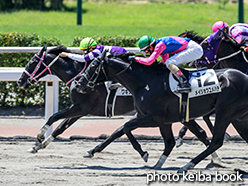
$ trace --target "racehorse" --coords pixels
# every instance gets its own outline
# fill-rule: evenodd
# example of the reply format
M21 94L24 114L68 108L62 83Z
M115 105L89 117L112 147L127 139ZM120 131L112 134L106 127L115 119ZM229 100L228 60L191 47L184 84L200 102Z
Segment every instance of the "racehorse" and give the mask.
M133 99L131 95L125 96L116 96L117 87L113 87L110 91L104 84L100 84L92 88L88 88L85 94L78 93L75 89L70 89L70 96L72 101L72 105L70 107L63 110L52 115L39 132L37 136L38 140L41 142L44 137L45 133L52 124L60 119L64 119L60 125L54 130L52 134L53 138L55 138L61 134L81 117L89 114L97 116L105 116L109 117L113 115L123 115L128 113L135 112L134 107ZM42 48L29 62L26 67L25 72L23 72L18 82L19 87L22 87L26 89L32 84L37 81L42 77L50 73L55 75L59 77L70 88L73 80L85 70L88 64L75 61L68 58L62 58L56 57L63 51L70 52L66 47L61 45L47 52L46 46ZM34 147L30 151L34 153L39 150L40 144L38 144Z
M75 82L71 80L84 68L82 64L71 60L67 58L63 58L55 57L61 52L67 49L61 45L60 47L51 49L48 53L44 47L29 61L23 73L18 82L18 85L21 87L28 88L29 85L40 78L46 75L50 70L52 74L56 75L64 82L71 82L67 83L70 88L70 92L71 98L73 102L72 106L69 108L54 114L42 128L38 134L36 138L41 142L31 149L31 152L35 153L40 149L44 148L57 136L70 126L78 119L82 116L87 114L98 115L104 115L104 103L105 99L102 99L106 93L103 91L106 91L101 83L95 86L93 91L91 87L84 90L84 94L79 94L76 90L76 86ZM174 138L171 130L169 125L157 125L155 122L154 126L159 126L162 137L171 140L166 140L165 146L167 147L165 152L167 156L175 144ZM201 129L198 125L193 123L187 126L206 146L210 145L207 137L205 131ZM69 117L63 121L58 128L54 130L50 137L42 141L42 139L48 127L54 122L62 118L67 118L65 117ZM123 130L124 126L123 126L116 130L116 132L111 137L107 139L105 143L101 144L98 149L102 149L111 142L124 134ZM133 110L133 104L130 106L133 101L129 103L124 102L128 100L123 100L122 104L115 105L117 106L124 107L117 114L123 114L129 112ZM148 157L148 153L143 153L142 157L146 162ZM159 162L154 166L158 167L163 166ZM216 154L213 154L214 161L218 158ZM42 61L43 65L40 65L40 61Z
M192 31L186 31L178 36L187 37L195 41L200 44L205 45L204 53L209 53L213 55L209 57L205 54L201 59L194 61L191 65L197 68L202 68L204 67L216 69L228 68L232 68L237 69L244 73L248 74L248 65L247 54L239 48L243 47L245 42L238 43L224 32L220 32L220 36L216 38L212 38L206 39L199 35L195 32L191 30ZM187 130L187 127L183 126L179 133L178 138L176 142L176 146L178 147L183 144L182 138L185 134ZM212 133L213 133L213 126L211 122L209 116L215 113L211 113L203 117L203 119L206 123ZM209 42L202 43L204 40ZM227 133L226 136L228 138L230 137Z
M137 63L129 58L128 53L108 58L104 58L104 60L96 59L91 63L85 72L84 80L86 88L89 77L93 77L101 71L101 75L95 77L95 82L103 82L107 80L114 80L120 83L128 89L132 94L134 98L136 110L138 114L136 118L125 123L123 130L129 139L133 147L142 157L145 153L133 135L131 131L140 127L159 127L167 130L166 136L163 136L166 144L170 144L173 139L171 128L171 123L177 122L181 122L181 115L179 111L179 98L172 93L169 84L169 79L170 71L162 66L147 66ZM220 84L221 92L197 97L190 100L189 118L191 120L209 113L215 110L216 116L213 137L209 146L200 154L177 172L182 172L192 168L202 160L222 146L225 132L231 122L236 130L247 143L248 141L248 108L248 76L241 72L235 69L221 69L215 71ZM164 153L160 158L161 162L165 158ZM169 150L172 150L169 145Z

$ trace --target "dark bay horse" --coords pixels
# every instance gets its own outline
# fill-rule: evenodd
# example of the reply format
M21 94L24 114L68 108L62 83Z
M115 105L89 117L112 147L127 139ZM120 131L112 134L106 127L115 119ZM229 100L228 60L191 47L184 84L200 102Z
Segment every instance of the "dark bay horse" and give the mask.
M131 131L140 127L160 127L160 129L166 130L166 135L164 136L166 152L173 150L170 145L174 138L171 129L171 123L177 122L181 122L181 115L179 112L179 98L172 93L169 86L169 70L162 67L147 66L130 61L127 53L122 55L110 58L106 58L103 60L95 59L96 61L92 67L90 64L85 73L87 77L92 76L98 71L105 72L96 78L96 82L102 82L110 79L119 82L131 92L134 98L136 110L138 113L137 118L131 120L125 123L123 130L128 137L135 150L137 150L142 157L145 153L133 135ZM215 110L216 116L213 137L209 146L200 154L179 170L179 172L186 171L192 168L202 160L222 146L225 132L230 123L232 123L236 130L247 143L248 141L248 76L241 72L235 69L221 69L215 71L220 84L221 92L209 95L201 96L191 99L190 104L189 117L191 120L209 113ZM164 153L159 159L164 162L163 159L167 157ZM85 77L84 83L88 81Z
M210 51L211 52L215 54L215 57L208 60L206 60L205 56L198 60L193 62L192 65L193 66L197 68L202 68L204 67L216 69L228 68L232 68L237 69L244 73L248 74L248 59L247 61L248 54L240 49L243 45L244 47L244 42L240 43L235 42L235 40L231 38L225 33L220 31L221 35L220 36L211 40L207 40L209 41L203 44L203 45L206 49L203 51L208 51L213 47L217 48L212 50L214 51ZM200 44L201 43L205 40L205 38L199 35L197 35L197 33L193 31L186 31L178 36L187 37L195 41ZM176 144L177 147L181 145L183 141L182 142L182 138L185 134L188 128L184 126L179 132L178 138ZM209 118L209 116L215 113L211 113L203 117L203 119L206 123L212 133L213 133L213 127L212 123ZM215 42L219 42L217 47L215 46ZM230 137L227 133L226 136L228 138Z
M44 137L44 134L53 123L61 119L64 119L60 125L53 131L52 136L54 138L61 134L81 117L89 114L97 116L111 116L112 114L119 115L123 115L129 113L134 112L134 106L133 99L131 95L127 96L121 96L116 97L115 101L115 105L110 109L108 115L106 110L108 106L106 102L107 97L110 96L110 92L104 84L99 84L92 88L88 88L85 94L78 93L75 89L70 89L70 96L73 104L68 108L56 113L52 115L39 132L37 136L38 140L41 142ZM49 73L49 72L57 76L65 83L71 88L72 80L79 74L86 69L86 64L74 61L68 58L56 58L62 51L71 52L64 46L61 46L54 48L47 52L45 46L31 59L27 65L25 70L18 81L18 86L26 89L33 83ZM38 151L40 146L38 143L37 146L30 151L34 153ZM45 58L42 60L40 59Z
M76 86L73 80L72 82L67 85L70 87L70 93L73 104L70 108L66 109L54 114L42 128L38 134L36 138L41 142L31 149L31 152L36 152L40 149L45 148L54 138L60 134L70 126L78 119L82 116L89 114L95 115L99 115L104 116L104 108L106 91L104 85L100 83L94 87L94 91L92 88L87 88L84 94L79 94L76 90ZM20 87L28 88L29 85L35 81L27 74L33 74L34 77L45 71L46 72L35 79L37 80L48 73L48 66L51 72L51 73L57 75L62 81L67 82L80 72L84 67L82 64L71 60L67 58L57 58L56 56L61 52L66 50L65 47L60 47L49 50L51 51L47 52L45 47L33 57L28 63L25 69L26 71L22 75L18 83ZM170 129L170 125L157 125L155 122L154 126L160 127L161 134L168 139L171 138L170 140L166 140L165 146L167 147L165 153L167 156L175 144L174 138ZM124 125L115 131L108 139L94 149L88 154L92 157L95 152L99 152L103 149L115 139L124 135ZM188 125L189 130L193 133L207 146L210 144L207 137L205 131L201 129L198 125L192 124ZM48 127L54 122L62 118L66 118L60 125L57 129L55 129L51 136L46 139L43 142L42 139ZM117 114L123 114L129 112L133 110L133 99L127 103L128 100L124 100L115 107L121 107ZM148 157L148 153L142 154L142 157L146 162ZM43 55L43 65L39 66L39 60L40 62ZM163 166L159 162L156 166L157 167ZM213 154L213 158L217 159L217 155ZM41 67L37 70L37 66Z

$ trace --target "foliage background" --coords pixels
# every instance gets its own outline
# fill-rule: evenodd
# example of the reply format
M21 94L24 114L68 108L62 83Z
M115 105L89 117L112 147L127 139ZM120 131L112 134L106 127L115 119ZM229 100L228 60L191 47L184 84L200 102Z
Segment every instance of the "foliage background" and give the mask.
M10 107L17 106L26 107L35 105L40 107L44 107L45 93L45 82L40 82L31 86L28 90L19 89L16 82L0 82L0 87L1 91L0 96L0 107ZM56 46L61 45L61 41L55 38L40 37L36 34L31 33L31 34L15 32L8 32L10 33L0 32L0 46L23 46L27 47L36 46ZM21 53L0 53L0 67L25 67L27 63L32 57L35 54ZM138 39L137 37L117 36L110 37L102 36L95 36L96 42L106 45L112 45L127 47L134 46ZM66 87L64 83L60 81L59 96L59 110L70 106L71 104L68 87ZM72 46L78 46L83 37L75 37L72 43Z
M216 20L223 20L232 25L238 21L238 4L227 3L224 8L219 6L218 0L213 3L205 3L210 0L201 1L197 0L187 0L191 3L182 3L184 2L168 0L168 4L161 0L157 3L150 3L154 1L148 1L148 3L141 3L142 1L137 1L125 0L121 1L108 0L83 2L82 6L83 10L82 19L82 25L77 25L77 15L76 10L77 0L64 1L66 8L60 11L41 11L25 9L26 10L18 10L4 11L0 12L0 30L6 32L20 32L35 33L41 37L46 37L50 38L55 37L59 39L64 45L69 46L74 38L79 36L83 37L100 35L101 36L128 36L139 37L145 34L151 35L155 37L161 37L167 35L177 35L186 30L195 30L200 34L210 34L212 25ZM245 22L247 22L248 16L248 12L244 11ZM248 10L248 5L245 3L244 10Z

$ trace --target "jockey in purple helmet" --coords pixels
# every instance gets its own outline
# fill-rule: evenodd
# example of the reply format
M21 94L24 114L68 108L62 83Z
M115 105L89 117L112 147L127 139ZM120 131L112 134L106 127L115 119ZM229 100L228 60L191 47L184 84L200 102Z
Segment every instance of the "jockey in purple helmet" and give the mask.
M75 60L79 62L87 62L91 61L102 54L104 50L106 50L111 54L117 54L124 53L128 52L123 48L118 46L111 46L97 45L96 41L92 38L84 38L80 43L80 50L83 50L84 54L84 55L70 53L64 52L60 53L60 57L67 57L71 59ZM82 86L79 82L77 85L77 91L80 93ZM77 81L80 82L82 82L84 78L85 77L79 76L81 78Z
M160 56L162 57L162 61L173 74L178 78L179 82L179 86L177 87L177 91L181 93L185 92L186 93L190 92L191 88L187 78L186 78L182 72L177 66L188 63L200 58L203 54L203 50L201 46L188 38L171 36L165 37L160 38L156 40L152 37L146 35L141 37L138 43L140 50L150 55L150 57L146 58L139 57L135 57L135 60L140 63L146 65L150 65ZM174 54L173 56L169 57L169 54Z

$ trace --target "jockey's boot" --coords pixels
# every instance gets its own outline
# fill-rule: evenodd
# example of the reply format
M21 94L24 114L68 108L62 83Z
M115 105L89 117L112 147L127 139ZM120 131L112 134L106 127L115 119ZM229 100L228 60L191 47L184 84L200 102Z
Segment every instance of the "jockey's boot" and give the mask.
M184 75L182 75L178 77L179 83L177 87L177 92L182 93L187 93L191 92L191 86L187 79Z

